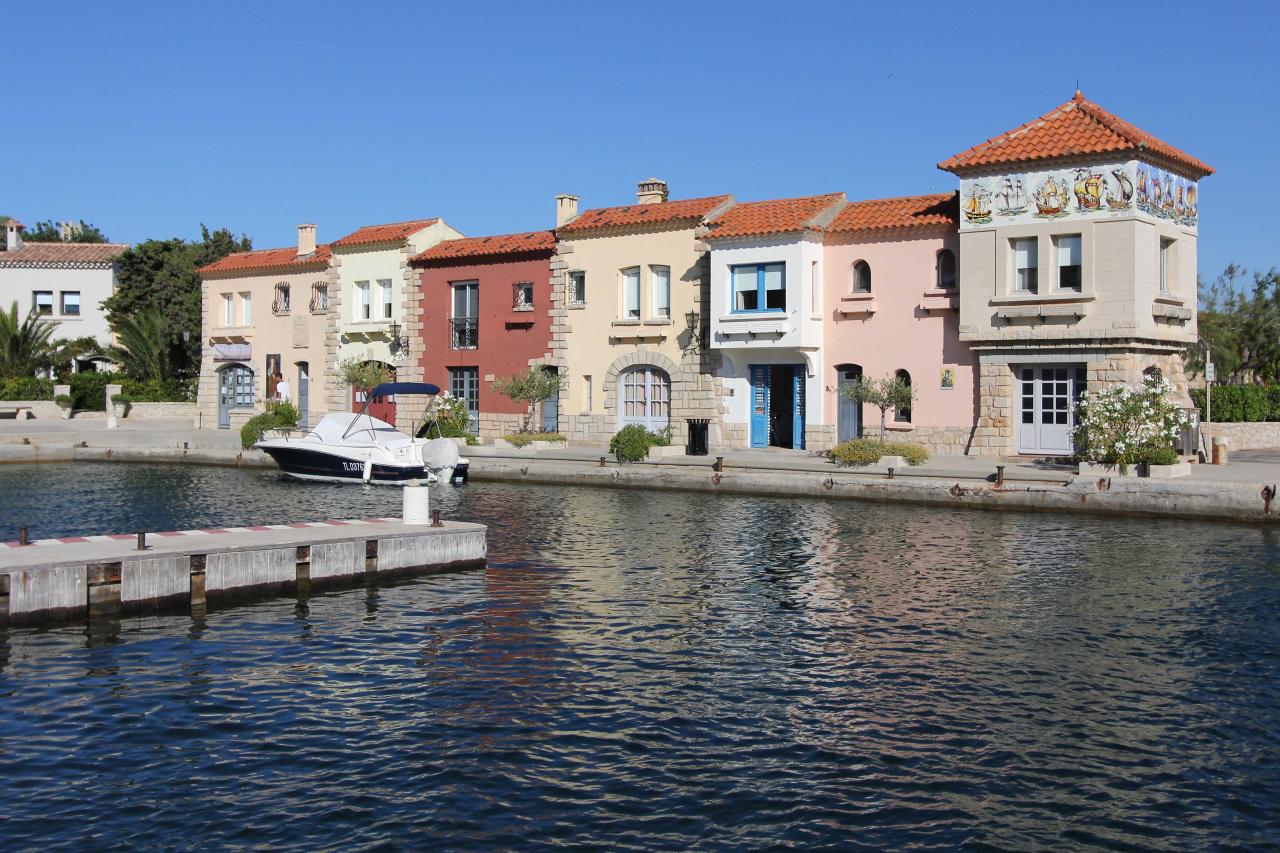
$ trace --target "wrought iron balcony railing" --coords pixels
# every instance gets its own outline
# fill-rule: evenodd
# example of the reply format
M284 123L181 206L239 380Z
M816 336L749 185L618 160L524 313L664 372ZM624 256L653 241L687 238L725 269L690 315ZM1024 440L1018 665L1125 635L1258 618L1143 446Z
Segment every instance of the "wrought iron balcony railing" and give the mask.
M454 318L450 320L452 332L451 348L456 350L469 349L476 349L478 345L478 320L474 318Z

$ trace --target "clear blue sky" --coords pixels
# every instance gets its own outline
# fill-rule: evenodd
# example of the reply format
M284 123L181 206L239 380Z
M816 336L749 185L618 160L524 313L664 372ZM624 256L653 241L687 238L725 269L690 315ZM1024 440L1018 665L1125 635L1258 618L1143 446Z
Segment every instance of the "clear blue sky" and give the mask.
M674 198L730 192L745 200L836 191L863 198L953 189L955 178L936 169L938 160L1051 109L1071 97L1078 77L1086 96L1219 169L1201 184L1200 275L1211 278L1231 259L1254 269L1280 265L1277 152L1280 97L1274 34L1280 15L1271 5L968 3L555 3L79 3L10 3L3 25L7 78L0 212L25 220L85 218L119 241L197 235L200 222L248 233L259 248L291 244L297 222L316 221L322 242L366 224L440 215L469 236L551 227L555 193L574 192L590 207L633 200L636 181L652 174L669 180Z

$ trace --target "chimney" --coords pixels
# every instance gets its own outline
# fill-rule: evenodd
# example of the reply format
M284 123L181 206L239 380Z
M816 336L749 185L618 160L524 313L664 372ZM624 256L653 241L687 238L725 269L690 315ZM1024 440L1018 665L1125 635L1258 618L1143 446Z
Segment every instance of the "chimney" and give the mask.
M667 201L668 195L668 187L666 182L660 179L652 178L638 182L638 189L637 196L639 204L653 204Z
M316 250L316 224L300 224L297 229L298 233L298 244L297 253L300 258L314 254Z
M63 242L70 242L75 232L75 227L74 223L68 222L58 222L59 239Z
M11 219L6 222L6 246L7 250L12 251L22 248L23 244L21 233L24 226L15 219Z
M555 196L556 206L556 227L560 227L578 215L578 209L579 197L573 195L562 194Z

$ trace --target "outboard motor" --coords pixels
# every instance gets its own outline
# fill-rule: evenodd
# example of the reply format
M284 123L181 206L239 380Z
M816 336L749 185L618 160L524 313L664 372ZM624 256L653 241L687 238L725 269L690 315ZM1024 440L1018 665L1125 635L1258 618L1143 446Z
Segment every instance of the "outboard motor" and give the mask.
M446 470L450 471L451 480L456 486L467 481L467 463L461 459L457 444L452 438L440 438L426 441L422 448L423 462L428 471L437 476ZM461 482L458 481L461 474Z

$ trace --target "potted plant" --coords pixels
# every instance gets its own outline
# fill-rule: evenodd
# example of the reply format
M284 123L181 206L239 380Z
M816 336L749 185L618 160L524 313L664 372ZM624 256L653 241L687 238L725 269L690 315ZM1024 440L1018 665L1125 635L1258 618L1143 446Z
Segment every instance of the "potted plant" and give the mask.
M72 415L72 397L68 394L60 394L55 397L55 402L59 408L63 419L70 419Z
M113 414L116 418L124 418L131 402L130 398L125 394L122 393L112 394L111 399Z

